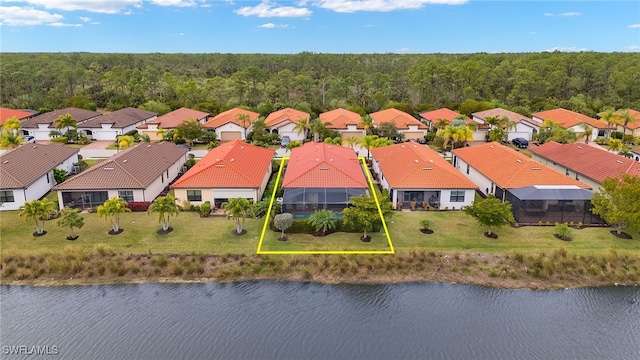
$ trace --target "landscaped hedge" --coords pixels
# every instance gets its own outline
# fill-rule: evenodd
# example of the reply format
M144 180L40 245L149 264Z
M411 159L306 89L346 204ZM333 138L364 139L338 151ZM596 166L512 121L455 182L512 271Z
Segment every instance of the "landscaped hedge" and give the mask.
M292 226L286 229L285 232L293 234L296 233L311 233L315 231L314 227L305 219L294 219ZM344 224L342 219L339 219L334 230L332 231L339 232L350 232L359 231L352 227ZM273 221L270 221L270 227L272 231L278 232L280 231L273 226ZM373 231L374 232L379 232L381 229L381 225L375 225Z
M151 202L129 202L128 201L127 206L132 212L144 212L148 211L149 205L150 207Z
M51 138L50 141L59 143L66 144L68 142L68 138L66 137L57 137L55 138Z

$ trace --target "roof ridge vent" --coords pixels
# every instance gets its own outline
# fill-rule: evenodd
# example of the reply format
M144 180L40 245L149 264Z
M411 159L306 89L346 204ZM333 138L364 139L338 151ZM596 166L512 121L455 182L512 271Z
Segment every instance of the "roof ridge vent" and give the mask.
M578 149L582 149L582 146L578 145L577 146Z
M541 170L541 168L539 167L532 167L529 169L534 170Z
M619 160L616 160L617 163L622 164L623 164L623 161Z
M515 160L519 163L522 163L522 160L520 159Z

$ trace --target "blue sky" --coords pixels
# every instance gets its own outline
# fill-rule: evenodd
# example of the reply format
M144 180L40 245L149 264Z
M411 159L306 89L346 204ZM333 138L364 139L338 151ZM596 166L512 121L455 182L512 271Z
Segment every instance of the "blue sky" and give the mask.
M640 1L502 1L446 0L264 0L258 1L234 0L1 0L0 5L0 52L69 52L74 51L136 53L298 53L304 51L323 53L439 53L579 51L617 52L622 51L640 52Z

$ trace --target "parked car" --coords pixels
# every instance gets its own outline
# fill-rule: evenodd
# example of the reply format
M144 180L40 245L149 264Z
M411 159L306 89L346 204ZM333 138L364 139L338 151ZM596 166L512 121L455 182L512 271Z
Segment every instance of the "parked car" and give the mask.
M281 148L286 148L290 142L291 141L289 136L283 136L281 140Z
M190 151L192 148L189 144L185 143L180 143L182 144L177 144L178 147L182 147L185 148Z
M515 138L512 140L512 144L517 147L520 148L527 148L528 146L528 140L523 138Z
M427 142L425 138L418 138L417 141L420 144L427 144Z
M29 136L24 136L23 139L24 139L26 143L35 143L36 141L36 140L34 136L31 136L27 135Z

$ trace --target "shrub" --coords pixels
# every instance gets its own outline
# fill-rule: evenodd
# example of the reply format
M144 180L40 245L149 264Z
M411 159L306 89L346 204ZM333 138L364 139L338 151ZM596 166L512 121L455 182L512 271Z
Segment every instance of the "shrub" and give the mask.
M202 216L207 216L210 214L212 207L210 201L206 201L200 205L200 212Z
M50 138L51 143L52 142L55 142L65 144L68 142L68 138L63 136L62 137L52 138Z
M554 234L563 239L567 239L571 238L571 229L565 224L556 224L554 231Z
M151 202L128 202L126 206L133 212L144 212L148 211L149 207L151 204Z

